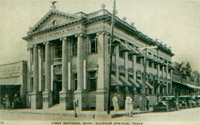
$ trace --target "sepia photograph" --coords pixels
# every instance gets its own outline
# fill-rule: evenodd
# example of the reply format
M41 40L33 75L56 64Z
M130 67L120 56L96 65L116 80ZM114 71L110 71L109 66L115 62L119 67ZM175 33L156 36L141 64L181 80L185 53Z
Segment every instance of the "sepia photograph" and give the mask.
M0 125L108 125L199 125L200 123L200 5L200 0L0 0L0 99L1 103L0 108Z

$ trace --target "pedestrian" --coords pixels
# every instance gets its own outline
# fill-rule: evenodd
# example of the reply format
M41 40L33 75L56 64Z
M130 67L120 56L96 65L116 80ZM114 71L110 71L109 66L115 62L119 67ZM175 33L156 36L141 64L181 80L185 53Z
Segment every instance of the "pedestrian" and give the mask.
M132 116L133 106L133 102L132 98L128 96L127 99L127 108L128 116L131 117Z
M149 110L149 96L147 96L146 99L146 109Z
M113 98L112 99L114 110L114 111L118 111L119 109L119 101L117 95L117 93L115 93Z
M140 104L139 105L141 111L142 109L142 97L140 97Z
M5 108L8 109L10 108L10 100L8 95L6 93L4 100L5 104Z

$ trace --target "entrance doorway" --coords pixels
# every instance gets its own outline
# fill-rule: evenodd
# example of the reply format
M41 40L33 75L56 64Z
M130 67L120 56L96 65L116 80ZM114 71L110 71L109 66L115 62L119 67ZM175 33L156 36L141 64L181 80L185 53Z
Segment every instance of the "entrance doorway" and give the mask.
M59 104L60 101L59 97L59 93L62 89L62 82L58 81L56 81L55 83L54 81L53 88L53 104Z

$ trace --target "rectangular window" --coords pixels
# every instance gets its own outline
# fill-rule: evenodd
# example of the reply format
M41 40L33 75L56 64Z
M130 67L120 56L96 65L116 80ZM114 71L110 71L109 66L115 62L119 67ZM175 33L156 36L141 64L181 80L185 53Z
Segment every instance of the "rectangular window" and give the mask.
M97 89L97 82L96 71L92 72L89 72L89 91L96 91Z
M77 73L76 73L73 75L74 79L73 77L74 81L74 91L76 91L78 87L77 77Z
M90 44L89 48L90 48L89 52L92 53L97 53L98 51L98 42L96 38L95 37L91 37L90 40Z
M160 71L162 71L162 66L160 66Z
M120 58L124 58L124 53L123 52L119 52L119 56Z
M152 62L149 62L149 67L152 67Z
M154 68L156 69L157 68L157 64L155 62L154 64Z
M140 58L138 56L136 59L136 63L140 63Z
M41 49L42 53L41 51L42 58L42 61L45 61L45 47L42 47L42 51Z
M62 44L56 44L55 47L55 55L57 58L61 58L62 56Z
M128 60L132 61L133 60L133 56L130 54L128 54Z
M77 56L77 41L73 41L72 44L72 56Z

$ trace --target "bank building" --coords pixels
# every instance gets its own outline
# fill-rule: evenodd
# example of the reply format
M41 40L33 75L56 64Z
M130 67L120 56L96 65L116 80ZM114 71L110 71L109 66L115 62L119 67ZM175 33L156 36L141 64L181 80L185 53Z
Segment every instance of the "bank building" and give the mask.
M174 95L174 91L172 81L172 72L173 68L171 59L174 55L169 47L149 37L136 29L133 24L127 23L125 18L121 20L119 17L115 17L114 39L112 43L112 50L113 55L112 60L112 71L109 70L110 62L110 52L111 22L112 14L103 7L100 10L90 13L79 12L74 14L70 14L62 12L55 8L52 9L28 31L27 36L22 38L28 43L28 51L29 55L27 72L28 72L26 103L28 107L35 109L59 108L63 110L73 110L73 101L74 99L78 100L78 109L79 111L91 109L99 111L105 111L107 108L107 88L109 81L109 75L111 71L111 99L114 93L118 93L120 101L120 108L124 108L126 95L134 96L134 106L138 107L140 103L144 72L144 66L146 67L146 78L145 95L149 96L151 101L150 102L153 106L157 101L157 95ZM147 47L149 46L157 46L157 49L147 49L146 54L138 48ZM147 63L143 65L144 56L146 57Z

